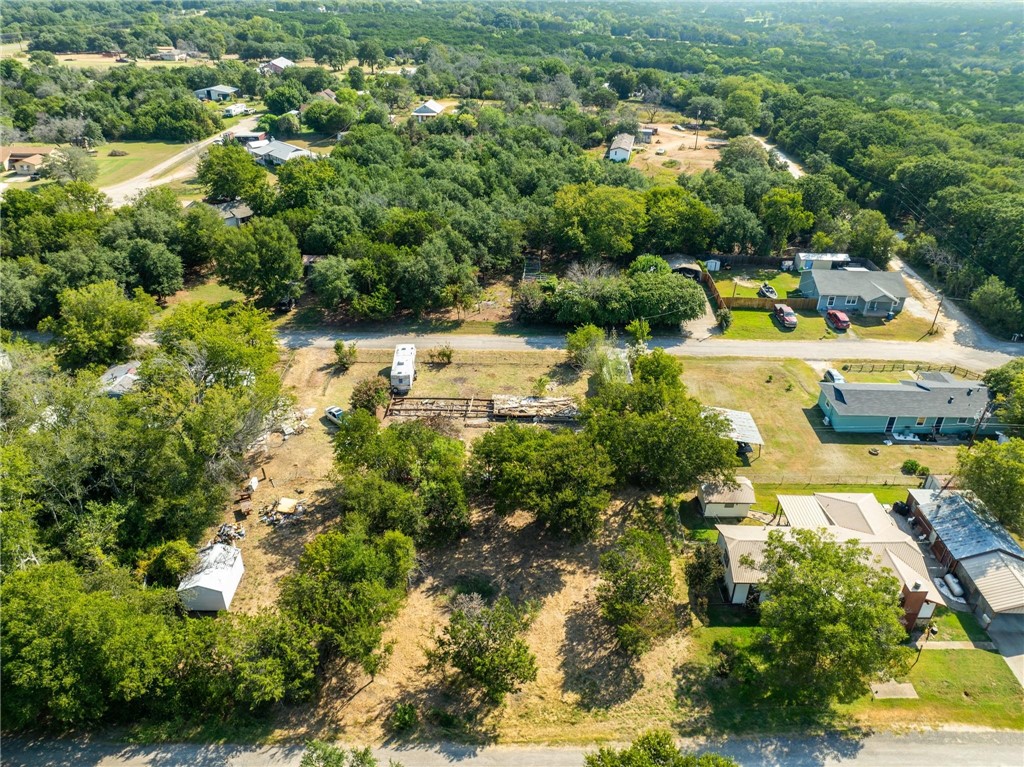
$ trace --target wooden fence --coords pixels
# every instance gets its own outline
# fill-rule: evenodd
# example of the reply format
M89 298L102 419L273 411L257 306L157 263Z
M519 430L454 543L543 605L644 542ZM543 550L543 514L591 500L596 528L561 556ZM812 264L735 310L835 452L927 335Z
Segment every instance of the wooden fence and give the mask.
M760 297L749 297L736 296L722 298L724 305L731 309L764 309L771 310L776 304L781 303L788 305L795 310L800 309L813 310L817 309L817 298L794 298L780 297L775 299Z
M872 373L881 372L894 372L911 370L915 372L928 371L948 372L959 377L975 380L981 380L984 376L972 370L955 365L896 361L898 362L860 363L849 363L842 366L843 371Z

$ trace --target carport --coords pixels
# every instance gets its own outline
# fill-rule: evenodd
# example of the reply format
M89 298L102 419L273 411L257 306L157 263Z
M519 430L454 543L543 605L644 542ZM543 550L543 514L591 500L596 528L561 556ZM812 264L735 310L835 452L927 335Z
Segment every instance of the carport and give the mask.
M725 435L737 442L738 447L744 444L752 446L757 445L759 458L764 440L752 416L749 412L716 407L712 407L708 409L722 416L728 421L729 426Z

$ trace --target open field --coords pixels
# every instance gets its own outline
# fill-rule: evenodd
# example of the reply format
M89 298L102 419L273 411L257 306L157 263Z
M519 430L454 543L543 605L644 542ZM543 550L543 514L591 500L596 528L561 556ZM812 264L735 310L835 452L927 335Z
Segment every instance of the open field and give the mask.
M673 122L660 122L652 124L640 123L644 126L653 125L659 129L659 133L653 137L651 144L636 144L636 150L630 162L631 166L659 182L672 184L681 173L694 174L713 167L719 156L719 146L708 143L708 131L700 131L697 141L697 148L694 150L694 135L692 131L682 132L672 129ZM656 154L659 149L664 149L665 153L661 155Z
M105 143L97 147L96 161L100 173L93 185L101 188L125 182L143 173L188 148L188 144L157 141L125 141ZM110 157L110 152L116 150L128 152L125 157Z

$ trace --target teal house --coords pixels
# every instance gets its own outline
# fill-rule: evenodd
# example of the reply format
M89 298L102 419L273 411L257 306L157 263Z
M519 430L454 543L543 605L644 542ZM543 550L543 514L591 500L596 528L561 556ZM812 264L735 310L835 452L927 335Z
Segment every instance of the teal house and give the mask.
M974 430L979 420L985 415L990 396L988 388L984 384L957 378L947 373L926 372L920 374L920 380L881 384L821 382L818 405L825 416L825 424L842 433L939 434L958 434ZM992 434L998 425L995 421L985 420L978 429L978 434Z

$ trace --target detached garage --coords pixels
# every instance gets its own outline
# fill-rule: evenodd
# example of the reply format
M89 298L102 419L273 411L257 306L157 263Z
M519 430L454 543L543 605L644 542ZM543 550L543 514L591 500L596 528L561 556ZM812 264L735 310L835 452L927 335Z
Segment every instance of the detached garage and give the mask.
M993 551L960 561L956 571L958 576L965 580L972 597L970 601L984 628L1001 629L1024 633L1024 561L1000 551Z
M240 549L222 544L214 544L199 552L199 566L194 572L183 580L177 590L186 609L196 612L215 612L229 609L232 600L244 572L244 568Z

